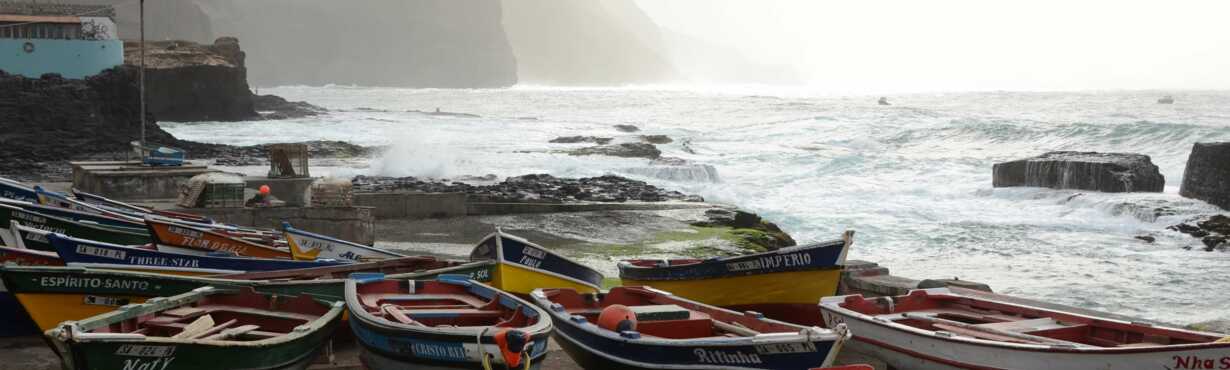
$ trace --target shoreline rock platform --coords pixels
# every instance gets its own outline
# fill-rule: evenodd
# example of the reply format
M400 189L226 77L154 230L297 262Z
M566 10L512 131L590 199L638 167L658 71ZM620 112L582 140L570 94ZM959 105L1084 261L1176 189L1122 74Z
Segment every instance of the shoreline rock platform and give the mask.
M1111 153L1059 151L1046 153L1039 156L995 164L993 168L993 187L1044 187L1056 189L1076 189L1106 192L1161 192L1165 185L1165 178L1147 155L1127 153Z

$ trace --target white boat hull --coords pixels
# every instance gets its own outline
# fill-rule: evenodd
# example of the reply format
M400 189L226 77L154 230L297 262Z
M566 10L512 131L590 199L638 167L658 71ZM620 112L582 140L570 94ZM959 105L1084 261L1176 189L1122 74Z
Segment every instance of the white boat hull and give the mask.
M317 235L296 230L285 232L284 236L296 259L332 259L346 261L360 262L370 260L404 257L404 255L379 249Z
M1050 369L1055 370L1200 369L1230 369L1230 345L1211 348L1183 348L1188 346L1169 346L1126 348L1101 348L1092 350L1062 349L1047 346L1003 345L989 341L966 338L957 341L925 330L909 331L886 325L868 318L842 314L821 306L826 325L845 323L855 337L848 345L849 349L880 358L894 368L904 370L973 369Z

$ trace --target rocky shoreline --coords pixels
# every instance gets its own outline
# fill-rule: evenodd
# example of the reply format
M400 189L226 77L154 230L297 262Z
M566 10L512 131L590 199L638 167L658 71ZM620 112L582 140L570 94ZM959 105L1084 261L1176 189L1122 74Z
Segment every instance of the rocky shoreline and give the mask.
M421 179L414 177L385 177L357 176L352 181L356 192L412 191L442 193L463 193L475 198L491 202L528 202L557 203L583 201L598 202L624 202L631 201L654 202L670 201L703 202L703 197L663 189L644 182L611 175L586 178L559 178L546 174L532 174L507 178L500 182L482 185L473 185L466 182L493 182L497 178L493 175L454 180Z

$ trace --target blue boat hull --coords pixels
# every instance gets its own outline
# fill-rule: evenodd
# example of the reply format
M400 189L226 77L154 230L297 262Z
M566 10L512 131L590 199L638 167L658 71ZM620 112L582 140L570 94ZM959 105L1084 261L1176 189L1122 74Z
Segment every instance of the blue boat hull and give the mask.
M24 308L16 299L14 295L6 291L0 291L0 315L6 319L0 321L0 337L8 337L37 335L41 333Z
M56 251L67 264L103 268L117 268L135 270L152 270L196 274L231 273L298 269L338 265L344 263L336 261L302 261L271 259L202 256L163 252L108 244L69 237L58 234L52 234L48 237Z

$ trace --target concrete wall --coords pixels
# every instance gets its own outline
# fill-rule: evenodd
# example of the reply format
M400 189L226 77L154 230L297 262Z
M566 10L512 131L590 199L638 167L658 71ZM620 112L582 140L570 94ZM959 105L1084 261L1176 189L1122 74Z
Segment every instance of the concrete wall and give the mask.
M0 70L33 78L37 78L46 73L58 73L67 78L78 79L97 74L103 70L123 64L123 43L119 40L65 40L43 39L0 39ZM24 45L28 42L35 46L32 52L25 52Z
M356 206L373 207L375 218L406 218L413 219L459 217L467 215L466 195L461 193L423 193L400 192L396 193L354 193L354 202Z
M345 240L368 245L374 244L375 238L373 208L367 207L275 207L271 208L202 208L184 209L180 211L199 214L210 217L220 222L246 226L280 229L282 221L290 222L296 228Z
M160 167L141 167L138 162L71 162L73 170L73 187L83 191L108 197L123 200L173 199L177 198L180 185L185 184L194 176L205 173L219 171L209 169L204 166Z
M466 204L466 215L496 215L546 213L587 212L610 211L645 211L679 209L712 208L716 205L705 203L679 202L651 202L597 203L504 203L482 202L471 202Z

